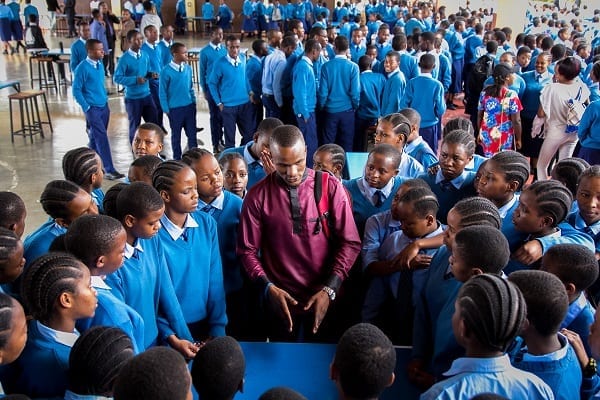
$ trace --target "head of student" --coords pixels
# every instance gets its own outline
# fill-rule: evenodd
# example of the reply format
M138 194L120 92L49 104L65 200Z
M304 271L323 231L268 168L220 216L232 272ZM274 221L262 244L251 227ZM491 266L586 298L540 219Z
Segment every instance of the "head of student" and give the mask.
M398 173L401 160L401 153L394 146L387 144L379 144L373 148L368 157L364 172L364 178L369 186L377 189L381 189L387 185Z
M519 288L525 299L527 306L527 318L528 322L524 327L523 335L528 337L527 333L531 333L535 332L538 336L545 337L549 337L556 334L560 328L560 326L566 315L569 303L565 287L558 277L548 272L536 270L523 270L514 272L509 275L509 280Z
M0 293L0 365L5 365L11 363L16 360L25 347L27 336L27 330L25 313L21 304L7 294Z
M545 235L554 231L558 224L562 222L567 216L571 209L572 197L570 191L562 184L553 180L548 180L544 181L537 181L527 187L523 190L519 199L519 203L513 214L512 221L516 229L520 232L527 233L534 235Z
M412 108L404 108L398 112L407 119L411 127L411 131L407 140L407 144L412 142L419 137L419 129L421 122L421 116L418 111Z
M85 46L88 57L94 61L98 61L103 59L105 52L105 50L102 42L96 39L91 38L87 40Z
M242 349L238 342L230 336L225 336L213 339L207 342L197 353L192 364L191 372L193 385L198 393L200 400L228 400L233 399L236 393L243 390L243 386L246 363Z
M0 284L9 283L14 281L22 274L25 263L23 242L22 242L14 231L1 227L0 228Z
M380 118L377 125L375 136L375 145L384 144L388 144L394 146L401 153L408 140L408 138L411 133L411 127L410 122L404 115L397 113L393 113Z
M238 38L234 35L229 35L226 39L226 44L228 56L233 59L237 59L240 53L240 39Z
M165 208L163 200L160 194L151 186L142 182L134 182L122 189L118 194L116 204L117 218L123 225L127 233L127 242L132 245L137 238L150 238L156 234L161 227L160 220L164 212Z
M192 148L182 155L182 162L190 166L196 177L198 197L207 204L222 194L223 186L223 174L220 165L212 153L206 149L196 148Z
M127 36L126 36L129 47L132 51L137 52L140 50L143 43L143 34L136 30L131 29L128 33L127 31Z
M223 39L223 31L221 27L216 26L215 25L211 31L210 38L210 42L215 45L217 45L221 43Z
M191 378L184 358L176 351L167 347L154 347L136 356L125 364L115 382L113 393L115 400L192 400L191 385Z
M158 31L155 25L148 25L145 27L143 32L146 39L149 43L154 44L158 39Z
M183 43L177 42L172 44L170 50L172 57L174 63L179 64L183 63L184 62L188 62L188 52L186 47Z
M174 32L174 27L171 25L163 25L160 29L161 37L162 35L163 40L167 42L171 42L173 38Z
M0 226L15 232L18 238L21 238L25 229L25 222L27 214L25 204L19 195L12 192L4 191L0 191Z
M440 152L439 161L442 174L446 180L452 180L460 176L464 171L466 167L472 160L476 145L473 135L464 130L455 130L444 135Z
M600 221L600 166L594 165L587 169L580 175L576 198L579 206L579 214L588 226Z
M223 187L224 189L233 193L242 198L244 198L248 182L248 166L243 156L236 152L229 152L231 153L226 153L221 156L218 161L223 175Z
M152 175L154 171L163 161L159 157L152 155L145 155L135 159L130 166L128 173L128 179L130 183L137 182L141 181L152 185Z
M93 150L87 147L81 147L68 151L63 157L62 163L63 173L66 180L73 182L89 192L93 190L101 187L104 175L102 162L98 154Z
M103 396L112 396L113 388L116 379L125 364L135 356L132 340L120 328L101 326L94 326L81 335L72 347L69 357L69 385L68 390L78 395Z
M119 182L108 189L103 200L103 208L106 215L118 219L118 216L116 208L118 193L119 195L120 191L129 185L123 182Z
M90 27L88 22L83 21L78 24L78 32L81 38L85 39L87 45L87 40L89 40L91 36L91 32Z
M342 398L359 400L378 398L385 388L392 385L395 377L394 372L396 361L396 352L391 342L381 330L372 324L362 323L353 326L346 331L339 340L330 370L331 379L335 381Z
M490 200L499 207L504 205L511 200L515 193L521 191L530 174L530 167L529 160L521 154L515 151L504 151L496 154L480 166L478 173L478 179L476 183L476 189L479 195Z
M308 400L303 395L292 389L287 387L275 387L268 390L261 395L258 400Z
M323 171L329 172L339 179L341 178L345 163L346 158L346 154L343 148L336 144L330 143L332 144L325 144L317 148L313 156L313 169Z
M307 154L305 142L301 131L296 127L292 125L282 125L274 130L270 139L270 149L274 165L275 165L277 175L290 187L297 187L301 184L306 168L306 158Z
M389 51L386 55L384 61L384 68L386 73L389 74L393 73L395 71L399 68L400 62L400 56L398 52L394 51Z
M270 146L270 138L273 131L276 128L283 125L282 121L276 118L269 117L262 120L259 124L255 133L253 137L253 142L250 148L250 151L255 158L259 158L262 153L264 152L268 153Z
M439 204L435 195L429 187L418 187L407 190L403 190L401 194L394 197L391 210L393 218L401 223L401 229L404 235L411 239L423 237L437 229L438 225L436 217L439 208Z
M159 157L162 150L163 150L164 132L161 127L153 123L144 123L139 126L135 133L132 144L132 150L136 159L145 155L151 155Z
M577 298L580 294L592 285L597 279L599 274L598 267L598 263L593 252L584 246L571 243L564 243L555 245L549 248L542 258L541 270L551 273L559 278L565 286L570 302Z
M552 170L551 175L552 179L559 181L568 188L574 198L576 196L579 179L584 170L590 167L587 161L576 157L570 157L559 161Z
M161 163L155 170L152 177L153 186L160 194L164 202L168 216L172 216L171 213L182 214L190 213L195 211L198 205L198 196L196 175L192 169L185 163L181 161L172 160Z
M447 218L447 228L444 232L444 243L450 250L453 247L456 234L461 230L467 227L479 225L486 226L490 226L497 229L501 229L502 220L497 208L490 200L480 197L471 197L459 201L455 205L448 213Z
M72 182L64 180L55 180L48 183L45 188L40 197L40 202L45 212L60 226L67 227L78 217L85 214L98 214L98 209L90 194L83 190L79 186Z
M452 319L452 327L457 342L467 350L467 358L475 348L489 356L501 356L520 332L526 320L527 308L524 298L517 286L502 277L492 274L481 274L471 278L460 288L455 304L455 310Z

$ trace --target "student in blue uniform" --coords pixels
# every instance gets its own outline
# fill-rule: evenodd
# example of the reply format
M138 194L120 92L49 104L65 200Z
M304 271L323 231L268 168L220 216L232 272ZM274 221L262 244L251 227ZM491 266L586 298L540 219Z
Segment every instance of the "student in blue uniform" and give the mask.
M88 146L99 154L106 172L106 178L113 180L121 178L125 176L114 168L107 131L110 115L110 110L108 106L108 98L104 83L104 75L102 61L105 49L100 41L90 38L86 43L87 58L74 70L74 79L72 87L73 96L84 112L88 129L89 142Z
M132 152L135 159L148 155L152 155L160 158L164 160L164 158L161 154L164 144L165 132L157 124L151 123L144 123L137 128L132 144Z
M168 115L169 121L171 128L171 142L173 154L173 159L177 160L181 158L181 130L184 129L187 139L187 147L190 149L197 147L196 99L192 79L192 72L191 67L187 64L188 58L187 48L181 43L176 43L171 46L170 51L172 55L172 61L162 69L160 79L159 96L162 110Z
M551 174L552 179L556 180L566 186L569 190L574 200L576 199L577 191L578 186L581 174L590 167L587 161L576 157L569 157L571 158L566 158L556 163L552 169ZM577 203L575 201L571 208L571 212L576 212L578 209Z
M12 192L4 191L0 191L0 226L12 231L16 234L20 240L24 232L27 213L24 201L20 196Z
M128 173L128 179L127 177L129 183L142 181L151 185L152 183L152 175L154 171L159 164L163 162L161 158L151 155L145 155L134 160L130 166Z
M194 339L199 340L224 335L227 318L225 311L225 293L223 287L223 274L216 222L208 215L197 212L198 196L196 175L191 167L180 161L166 161L158 166L152 175L153 186L160 194L165 204L165 212L161 219L161 228L157 236L164 250L169 273L186 322ZM213 157L216 167L220 169Z
M77 67L81 62L85 60L87 56L86 43L87 40L90 39L91 35L90 27L88 22L82 21L78 26L79 37L71 44L70 69L74 72Z
M596 211L600 197L600 166L594 165L584 171L579 178L576 195L576 199L578 204L578 212L569 215L568 220L569 224L579 231L587 233L594 241L596 254L600 254L600 215Z
M354 219L361 237L362 237L366 221L370 216L386 210L390 209L394 197L403 181L403 177L397 177L402 154L395 147L386 144L382 144L375 147L369 154L367 162L364 169L364 176L343 182L351 196Z
M355 132L353 150L355 152L362 152L366 150L367 138L367 129L376 125L381 113L382 91L386 81L384 75L372 71L372 66L373 60L368 56L364 55L359 58L358 62L360 74L360 99L359 106L356 113L355 126Z
M161 68L167 66L172 59L171 51L171 47L174 43L173 41L174 31L174 27L171 25L163 25L160 29L161 40L156 44L160 48L161 58Z
M22 293L26 308L33 318L28 325L28 337L26 347L11 368L15 378L5 382L8 392L25 394L33 398L44 398L63 397L68 384L67 377L69 352L80 334L75 328L76 321L81 318L88 318L94 315L97 303L97 295L91 284L90 272L83 264L72 256L62 253L50 253L39 258L23 275Z
M129 48L120 58L113 78L116 83L125 86L125 104L129 121L129 136L130 144L132 141L143 116L145 122L159 123L157 116L157 110L150 92L149 79L158 77L150 72L149 61L148 55L141 51L143 41L143 37L141 33L135 30L132 30L127 33L127 40L129 44Z
M459 200L476 195L474 184L475 172L466 171L465 167L472 160L475 149L475 141L473 135L463 130L455 130L444 136L440 152L440 169L435 173L429 172L418 177L427 181L438 199L440 206L438 217L445 224L448 212Z
M2 354L0 361L0 365L4 366L12 363L18 358L26 345L27 337L27 320L22 306L18 301L6 294L0 292L0 331L5 333L2 338L2 344L0 347ZM4 390L0 383L0 395L4 396Z
M270 157L269 146L269 140L274 129L284 124L279 119L270 117L264 119L258 126L257 131L254 133L253 140L247 143L246 145L225 150L223 154L231 152L236 152L242 155L248 166L248 181L247 188L248 190L267 175L275 170Z
M247 192L248 174L248 167L242 155L235 152L231 152L220 157L218 161L224 177L223 186L224 189L236 195L242 199L244 198Z
M421 119L419 112L411 108L404 108L398 112L405 117L410 124L410 128L411 128L404 151L419 162L426 169L438 163L437 155L420 135L419 130Z
M65 394L65 400L101 399L112 396L114 383L121 370L135 355L133 343L129 337L122 330L112 327L99 326L92 328L81 335L72 347L69 359L69 382L68 389Z
M454 275L454 271L450 263L451 251L453 247L455 235L465 228L473 226L488 226L496 229L500 228L501 220L496 208L489 200L475 197L458 201L448 214L448 226L444 233L444 245L437 252L431 261L424 287L421 293L421 301L417 303L414 322L412 358L408 366L408 377L411 382L422 389L428 389L449 367L453 360L462 355L464 351L458 345L455 338L447 334L451 328L451 320L454 309L454 300L462 283ZM483 252L478 254L487 254Z
M382 96L381 111L382 115L387 115L398 112L402 108L401 104L406 88L406 80L400 68L400 56L397 52L389 51L385 56L383 61L385 76L386 74L386 82L384 86Z
M156 109L156 119L159 125L164 129L163 122L163 110L161 106L159 95L159 78L163 67L162 62L162 56L161 49L158 45L159 35L157 27L153 25L146 25L143 32L145 39L141 48L142 53L148 56L149 80L148 78L150 92Z
M33 232L27 236L24 242L26 266L30 265L35 259L44 254L47 253L52 242L56 237L66 232L67 227L78 217L85 214L97 214L98 210L96 204L90 194L85 191L75 184L71 182L62 180L56 180L48 183L45 188L40 197L40 202L45 212L49 215L50 219Z
M395 34L392 40L392 49L400 55L400 70L402 71L407 82L414 78L419 77L419 68L417 59L413 56L408 53L407 48L407 38L405 34L399 33L400 34Z
M593 252L583 246L574 244L558 244L549 249L542 259L541 270L554 274L559 278L565 287L568 296L569 306L565 317L560 325L561 329L565 328L578 334L583 342L587 355L592 356L588 341L591 326L594 320L595 310L587 299L585 292L598 279L598 264Z
M102 215L86 215L79 218L70 225L64 239L65 248L87 266L91 275L91 284L98 294L98 305L95 315L91 318L79 320L77 324L78 330L83 333L95 326L106 326L120 328L131 339L135 352L139 353L145 349L144 334L144 322L138 313L114 295L111 288L105 281L105 277L120 268L123 263L123 256L127 235L121 224L114 218Z
M107 276L106 283L113 289L113 293L140 314L144 321L144 348L147 349L158 344L168 344L187 357L193 357L198 347L192 343L192 337L187 326L170 277L163 248L156 236L160 228L160 220L164 212L164 203L159 193L150 185L140 182L135 182L121 189L116 200L116 213L127 234L124 265L118 270Z
M102 190L102 185L104 174L104 169L101 159L95 151L86 147L82 147L70 150L63 156L62 167L65 180L75 183L91 195L100 213L103 213L102 203L104 198L104 193Z
M451 329L456 339L466 351L466 356L455 360L450 368L445 374L446 379L438 383L420 397L424 400L440 398L471 398L480 393L493 392L507 398L518 400L533 399L538 400L554 398L551 389L540 379L534 375L511 366L506 350L525 324L527 309L523 296L515 285L500 277L490 274L482 274L471 279L462 287L456 299L456 308L453 313Z
M22 273L25 264L23 243L14 231L8 229L0 226L0 284L9 284L15 281ZM1 287L0 288L0 293L4 293Z
M527 306L527 323L520 334L522 340L517 342L516 348L511 353L512 364L520 369L534 374L544 381L553 391L555 399L565 400L572 398L572 392L580 388L582 381L582 372L576 354L565 336L558 332L568 310L568 297L563 284L557 276L544 271L528 270L511 273L508 279L518 287L522 293Z
M264 60L268 53L267 42L261 39L258 39L252 42L253 55L248 57L246 68L246 78L250 86L252 94L251 99L253 116L252 131L254 132L259 123L264 119L264 108L261 100L262 94L262 79Z

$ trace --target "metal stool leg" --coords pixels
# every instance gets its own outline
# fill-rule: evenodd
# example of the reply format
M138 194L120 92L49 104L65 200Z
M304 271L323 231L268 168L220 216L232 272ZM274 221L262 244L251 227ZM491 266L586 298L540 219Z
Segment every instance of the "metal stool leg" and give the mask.
M32 103L35 108L35 115L37 119L35 123L39 130L40 136L42 138L44 138L44 134L42 122L40 115L38 101L38 96L36 96L31 99Z
M53 127L50 114L46 96L46 94L44 91L43 94L42 94L45 107L48 121L48 125L50 126L50 130L52 134L53 132Z
M12 103L12 99L9 98L9 111L10 123L11 139L11 143L14 143L14 124L13 120Z

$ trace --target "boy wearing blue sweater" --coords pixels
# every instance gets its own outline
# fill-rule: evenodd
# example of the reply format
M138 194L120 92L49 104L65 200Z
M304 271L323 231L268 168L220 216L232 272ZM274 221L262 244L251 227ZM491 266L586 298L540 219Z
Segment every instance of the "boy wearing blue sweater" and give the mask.
M134 30L128 32L127 37L130 47L122 56L119 60L114 76L114 81L118 84L125 86L125 104L129 121L129 137L130 143L132 142L137 128L141 121L142 116L146 122L151 122L159 125L156 106L150 92L149 79L158 77L158 73L152 74L150 71L148 55L141 51L143 40L142 34Z
M419 132L421 120L420 114L415 110L411 108L403 108L399 113L405 117L406 117L410 124L411 128L404 151L406 153L418 161L426 169L439 162L436 154L420 135Z
M240 40L232 35L226 39L227 54L214 62L212 70L208 79L208 85L211 95L220 111L225 138L225 148L235 147L236 123L242 135L242 145L248 143L252 138L252 108L250 100L253 94L246 79L246 56L240 53Z
M419 129L419 134L434 151L437 150L437 146L440 138L439 128L442 117L446 110L443 87L441 83L432 77L431 72L435 66L435 57L430 54L424 54L420 59L419 64L421 75L410 80L407 85L404 97L401 102L401 108L412 107L421 115L421 121ZM428 93L424 97L422 93Z
M402 72L399 67L400 63L400 55L394 51L390 51L385 55L384 68L387 79L383 89L381 111L382 115L386 115L398 112L401 108L401 100L404 96L406 85L406 80Z
M85 22L81 22L78 27L79 37L72 43L71 48L70 63L69 63L71 71L74 72L78 65L87 57L86 42L90 38L91 34L89 23Z
M142 52L148 55L150 76L149 83L150 90L157 112L157 120L159 121L159 125L164 129L163 124L163 110L160 103L159 94L159 83L160 73L162 69L162 56L161 49L158 45L158 30L156 26L152 25L147 25L144 29L144 34L145 40L142 46Z
M114 291L115 296L136 310L143 317L145 330L144 337L144 348L147 349L158 344L168 344L187 358L193 358L197 350L185 320L170 277L163 248L156 236L160 228L160 219L164 213L164 203L158 192L148 184L141 182L135 182L122 189L117 198L117 214L127 234L127 240L124 253L125 259L122 267L107 277L106 282Z
M162 69L160 81L159 96L162 109L167 114L171 128L171 142L173 153L173 159L177 160L181 158L181 130L184 129L187 139L188 148L191 149L197 147L196 126L196 99L192 81L192 73L191 68L187 63L188 58L187 53L187 48L181 43L176 43L171 46L172 61Z
M173 45L174 27L171 25L163 25L160 29L160 33L162 38L157 45L160 49L161 55L161 67L168 65L172 58L171 51L171 46Z
M360 100L359 107L356 114L356 125L353 151L358 152L362 152L366 151L367 137L367 129L377 125L378 118L381 116L382 91L386 80L382 74L373 72L372 67L373 61L371 57L364 55L358 61L360 73Z
M123 178L125 176L116 170L113 164L111 152L107 134L107 130L110 114L108 103L108 98L104 84L104 67L101 60L104 56L104 46L99 40L90 39L86 42L87 58L75 70L74 80L72 86L73 95L84 111L88 127L89 147L99 154L106 172L105 177L110 180Z

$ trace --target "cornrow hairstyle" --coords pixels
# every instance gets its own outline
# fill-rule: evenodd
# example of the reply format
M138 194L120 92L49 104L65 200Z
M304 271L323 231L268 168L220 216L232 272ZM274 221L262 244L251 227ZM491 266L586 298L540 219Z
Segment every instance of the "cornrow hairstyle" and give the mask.
M463 228L456 234L454 242L456 250L469 268L479 268L485 273L500 274L509 262L510 254L509 244L505 236L499 229L489 226L482 225L480 226L476 225Z
M7 265L10 260L11 256L17 251L21 242L15 232L4 227L0 227L0 270L3 270Z
M402 182L401 186L404 186L409 189L418 188L430 188L430 187L427 182L422 179L416 178L412 178L414 179L408 179L403 182Z
M556 334L559 329L561 324L565 317L569 306L568 296L564 285L557 276L544 271L534 270L521 270L510 273L509 280L519 288L525 299L527 306L527 318L539 334L545 337Z
M473 333L482 346L492 351L504 352L520 332L527 313L527 307L524 297L516 285L497 275L491 274L482 274L470 278L460 289L457 298L457 303L460 308L460 316L464 321L465 327Z
M98 173L99 171L97 159L98 155L95 151L87 147L81 147L69 151L63 156L62 167L65 180L70 181L82 187L86 188L90 186L92 175Z
M569 213L571 208L572 202L571 192L562 184L554 180L547 180L543 181L536 181L523 190L532 193L535 197L535 201L539 210L540 214L551 217L553 221L551 226L555 227L565 219Z
M421 121L421 117L420 113L416 110L412 108L407 108L400 110L398 113L404 116L410 123L412 125L420 126Z
M394 146L387 144L379 144L371 150L369 154L369 159L373 154L378 154L383 156L392 160L392 169L398 169L401 161L401 154Z
M339 165L343 169L345 165L346 159L346 153L342 147L333 143L328 144L324 144L317 148L315 152L325 152L330 154L333 165Z
M72 223L68 228L64 238L65 250L72 254L90 268L95 268L98 257L110 253L114 247L116 238L124 229L120 222L110 216L102 215L83 215Z
M392 125L392 131L397 135L402 135L404 138L404 143L406 143L411 132L411 125L409 120L403 115L399 113L392 113L394 114L389 114L380 118L379 123L386 122Z
M153 186L157 192L166 191L168 192L175 183L175 176L182 170L186 168L190 168L187 164L181 161L173 160L162 162L157 168L156 168L152 176Z
M490 226L497 229L501 229L502 218L501 218L497 208L490 200L482 197L473 197L459 200L452 209L460 215L460 224L461 228L464 228L475 225L479 225Z
M113 394L115 400L185 400L189 392L190 384L190 377L185 360L176 350L166 347L153 347L136 356L125 364L115 382Z
M122 189L127 188L128 184L121 182L112 186L105 194L103 202L103 206L105 214L114 218L118 219L117 206L117 198Z
M517 181L519 185L516 191L520 191L525 183L528 179L530 174L530 164L526 157L517 151L503 151L495 154L491 159L496 165L505 175L505 179L508 181Z
M474 135L465 130L457 129L446 133L443 138L443 143L450 144L459 144L464 146L466 152L470 157L474 154L476 147L476 143L474 139Z
M0 292L0 349L4 349L7 344L10 337L13 326L12 325L13 314L15 310L16 302L13 298L8 295L4 293Z
M40 202L45 212L53 219L63 218L66 219L69 217L69 213L67 205L75 198L81 189L78 185L70 181L62 180L53 180L48 183L45 188L40 197Z
M0 226L10 229L14 225L19 223L26 212L26 207L24 202L19 195L12 192L4 191L0 191Z
M551 174L553 178L565 185L571 193L572 197L576 196L579 179L580 175L590 166L587 161L576 157L572 157L570 158L566 158L558 162L554 167Z
M192 148L185 152L182 156L181 161L190 167L194 162L200 161L204 157L209 155L214 156L210 151L202 148Z
M200 399L223 400L233 399L235 394L239 389L244 377L246 365L244 355L241 347L235 339L229 336L222 336L209 341L198 351L192 363L191 373L193 385L198 393Z
M69 369L68 374L70 391L79 395L112 396L114 382L125 364L134 357L133 343L127 334L120 329L115 327L96 326L89 329L78 338L71 350L69 357Z
M443 129L443 138L450 132L457 130L463 130L467 132L474 137L474 129L472 123L468 118L462 117L457 117L449 120L446 124Z
M292 389L287 387L276 387L268 390L261 395L258 400L308 400L303 395Z
M77 287L77 280L83 277L83 269L86 268L83 264L72 255L65 253L49 253L38 258L23 273L21 293L23 299L27 310L34 318L42 323L46 324L53 314L57 300L61 294L65 292L76 293Z
M412 188L405 192L397 201L407 204L408 203L412 204L414 213L420 218L424 218L431 214L435 217L439 209L439 203L436 196L429 187L415 187L417 188Z
M376 326L366 323L359 323L347 329L340 339L337 345L333 363L338 373L339 384L345 397L356 399L378 398L383 391L388 385L396 364L396 353L392 343L386 335Z
M118 195L116 203L117 219L122 223L126 215L130 215L138 219L146 217L151 212L157 211L164 207L164 203L161 196L153 187L146 183L142 182L134 182L122 189Z
M304 138L301 131L295 126L291 125L283 125L274 129L270 138L270 146L276 145L280 147L288 148L294 146L300 142L304 147L305 143Z
M157 167L159 165L164 161L157 156L151 155L145 155L136 159L131 163L131 167L138 167L143 169L144 175L151 177L154 171Z
M594 252L584 246L576 244L565 243L555 245L549 248L542 260L542 270L546 270L544 260L548 261L551 260L552 265L556 268L551 272L556 275L564 284L572 283L578 292L582 292L591 286L597 279L599 274L597 261Z

